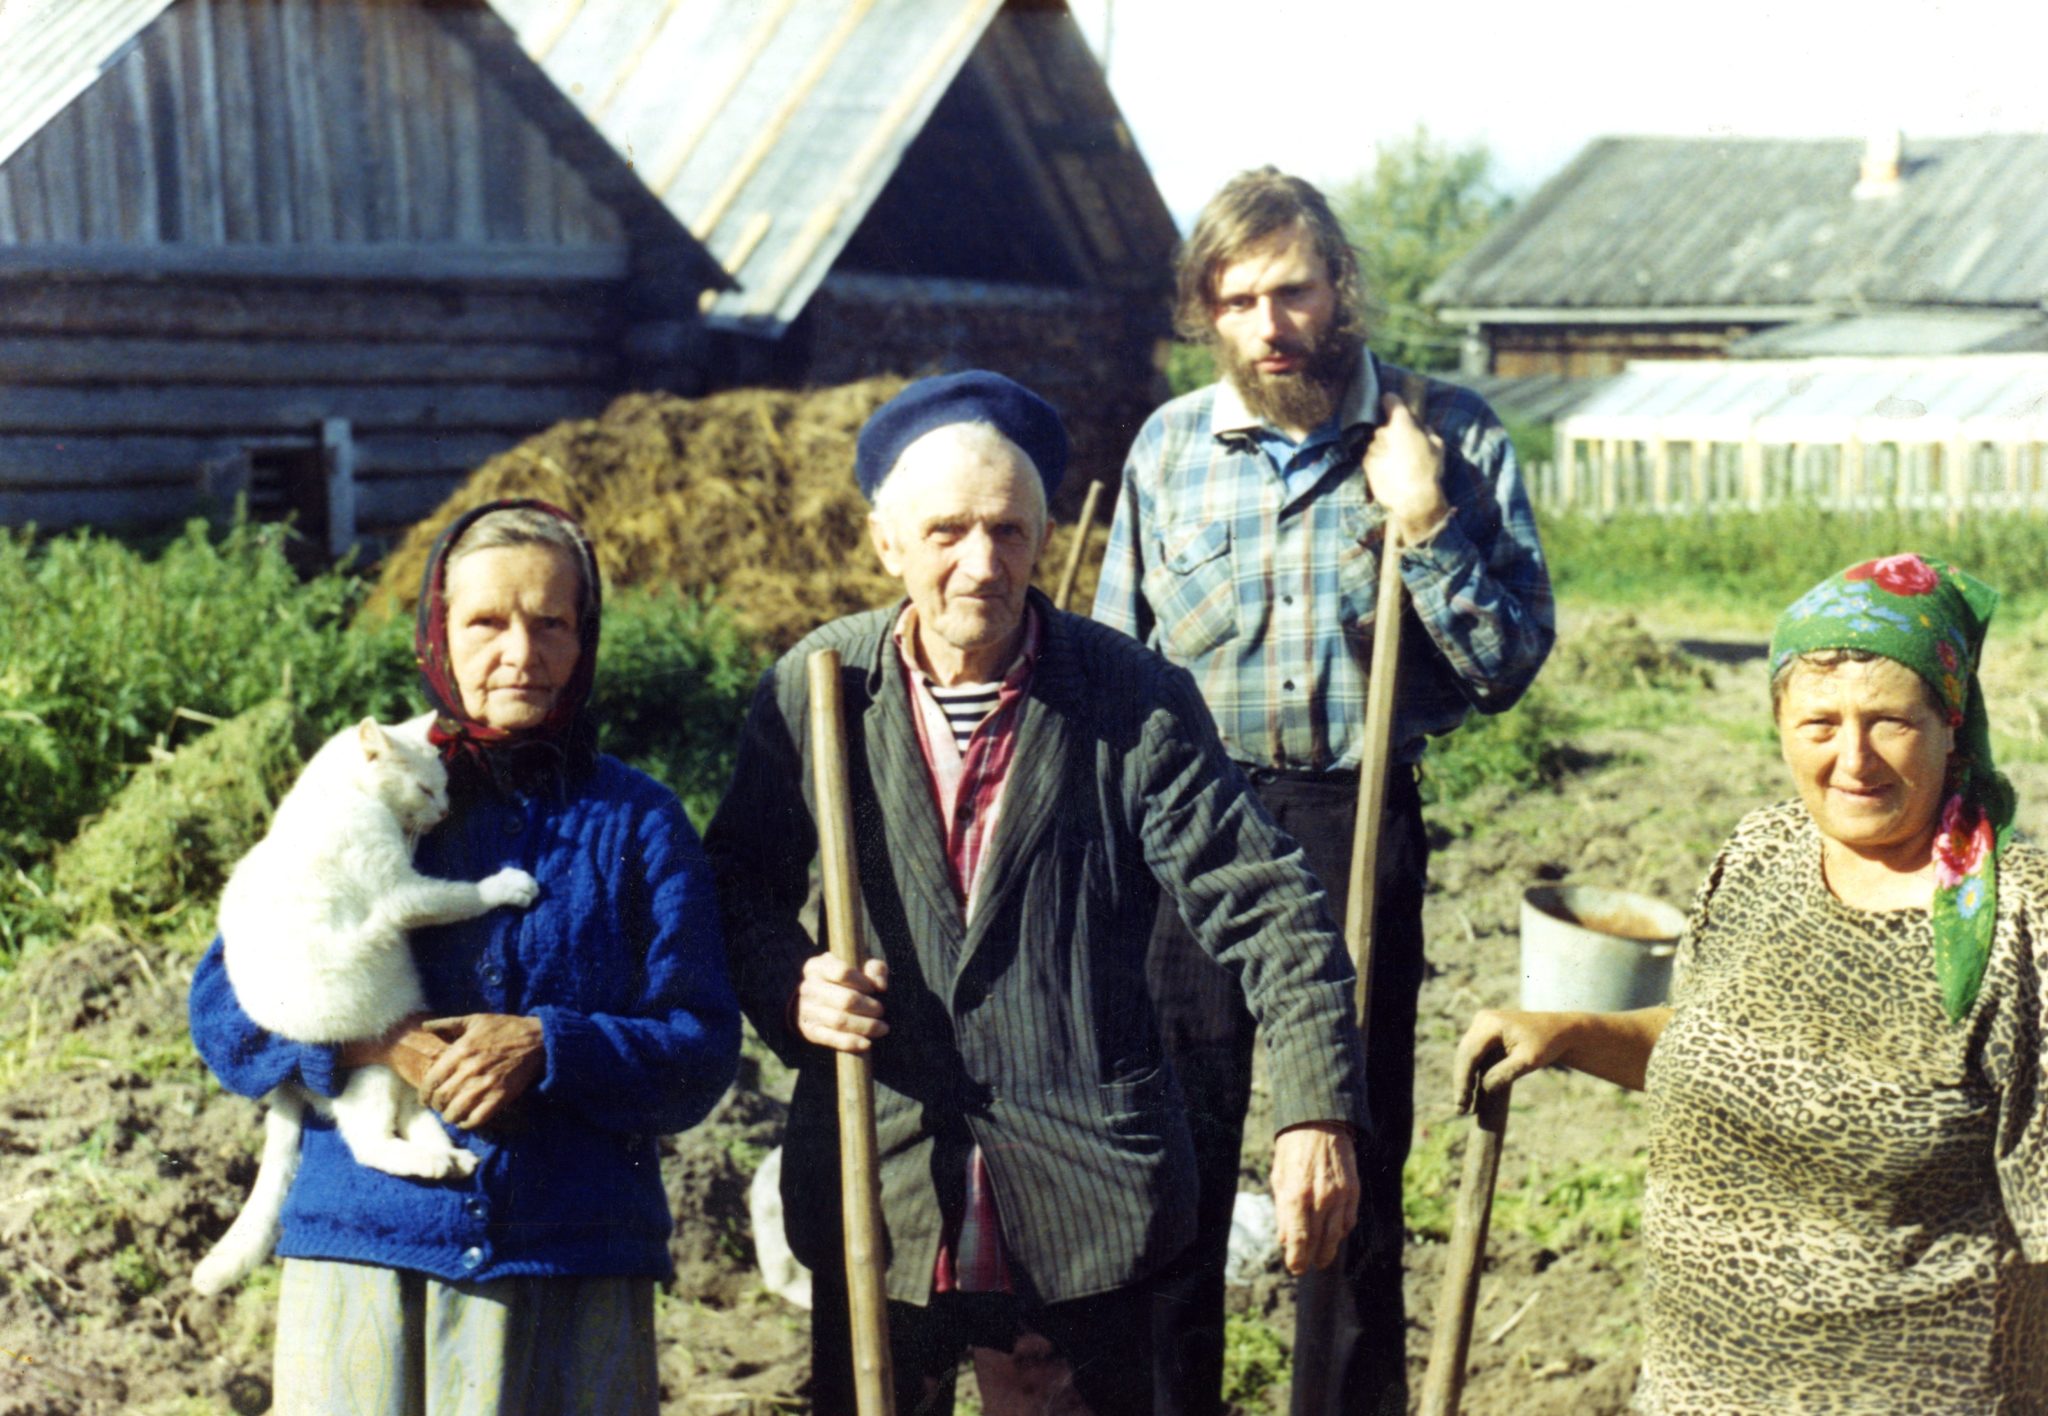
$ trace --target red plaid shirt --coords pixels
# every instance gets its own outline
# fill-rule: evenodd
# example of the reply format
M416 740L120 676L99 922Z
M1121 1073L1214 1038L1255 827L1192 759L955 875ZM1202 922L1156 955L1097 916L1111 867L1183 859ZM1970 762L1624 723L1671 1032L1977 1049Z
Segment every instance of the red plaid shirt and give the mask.
M1003 678L996 706L974 730L963 755L943 708L929 690L930 679L915 662L915 608L906 607L893 632L912 701L919 743L942 824L952 881L965 918L972 917L983 865L1000 816L1003 793L1014 754L1020 702L1027 689L1040 647L1041 629L1037 612L1027 607L1023 645ZM1004 1256L994 1188L981 1148L976 1144L968 1155L963 1212L945 1225L934 1271L935 1291L1006 1292L1013 1289Z

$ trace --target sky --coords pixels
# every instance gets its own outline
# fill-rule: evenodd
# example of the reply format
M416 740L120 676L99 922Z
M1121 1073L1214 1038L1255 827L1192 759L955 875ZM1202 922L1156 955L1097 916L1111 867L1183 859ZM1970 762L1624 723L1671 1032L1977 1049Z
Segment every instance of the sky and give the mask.
M1110 86L1171 208L1184 227L1212 191L1237 170L1269 162L1325 185L1369 172L1376 144L1404 136L1421 123L1440 139L1489 144L1500 189L1523 197L1560 169L1587 140L1603 134L1851 136L1893 128L1913 137L2048 129L2048 0L1717 0L1710 5L1639 0L1413 0L1068 0L1074 15L1100 54L1107 24Z

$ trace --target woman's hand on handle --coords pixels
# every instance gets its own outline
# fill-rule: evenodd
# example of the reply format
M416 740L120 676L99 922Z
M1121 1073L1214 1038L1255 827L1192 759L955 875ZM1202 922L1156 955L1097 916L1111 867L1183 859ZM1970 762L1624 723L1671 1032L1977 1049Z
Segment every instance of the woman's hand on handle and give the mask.
M1561 1064L1634 1090L1642 1090L1649 1057L1671 1015L1669 1007L1655 1007L1616 1013L1552 1012L1484 1010L1477 1014L1458 1045L1453 1064L1453 1100L1461 1112L1470 1110L1480 1087L1490 1092L1542 1067Z

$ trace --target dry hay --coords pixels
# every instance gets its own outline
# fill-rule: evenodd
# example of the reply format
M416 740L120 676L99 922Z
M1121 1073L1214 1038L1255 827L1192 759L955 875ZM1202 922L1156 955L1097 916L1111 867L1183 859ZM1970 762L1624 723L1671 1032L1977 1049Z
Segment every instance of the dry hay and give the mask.
M411 607L433 537L460 513L493 498L521 495L545 498L576 516L591 535L608 585L672 585L685 592L716 593L721 603L773 649L781 650L824 621L892 601L898 585L883 572L867 540L867 507L852 478L856 437L869 414L904 385L901 379L879 378L815 391L735 390L693 400L658 393L621 396L598 419L563 422L485 463L385 560L371 604L383 610ZM1056 582L1068 540L1059 535L1041 567L1041 584ZM1076 587L1075 606L1085 611L1095 585L1092 565Z

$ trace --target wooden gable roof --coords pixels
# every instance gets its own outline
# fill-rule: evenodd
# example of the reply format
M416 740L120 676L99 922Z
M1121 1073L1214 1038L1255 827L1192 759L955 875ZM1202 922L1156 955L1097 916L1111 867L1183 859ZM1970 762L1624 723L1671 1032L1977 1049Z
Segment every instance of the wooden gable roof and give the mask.
M708 293L704 313L713 324L774 336L792 323L887 192L897 212L919 179L904 167L915 146L945 148L926 127L943 110L948 125L970 108L981 166L1006 169L996 205L951 199L1035 229L1074 284L1157 284L1177 237L1170 216L1109 95L1102 73L1063 5L1049 0L596 0L492 0L523 48L637 172L649 191L704 243L732 278L729 289ZM891 242L869 231L868 253Z

